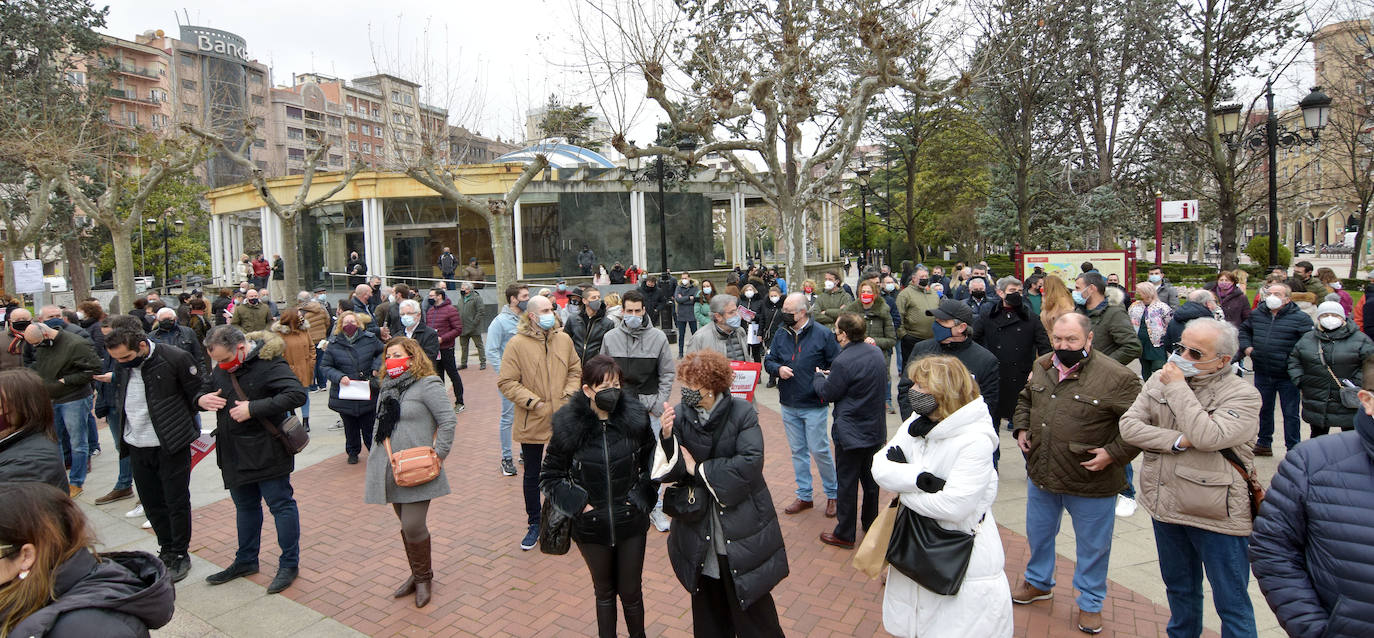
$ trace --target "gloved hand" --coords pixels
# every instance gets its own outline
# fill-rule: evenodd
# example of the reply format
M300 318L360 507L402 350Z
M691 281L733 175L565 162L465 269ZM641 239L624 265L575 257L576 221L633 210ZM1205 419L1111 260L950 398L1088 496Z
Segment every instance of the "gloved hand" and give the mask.
M900 463L909 463L902 449L896 446L893 446L888 448L886 456L887 459L893 462Z
M946 484L945 480L934 475L929 472L923 472L918 475L916 484L919 489L928 493L935 493L941 491Z

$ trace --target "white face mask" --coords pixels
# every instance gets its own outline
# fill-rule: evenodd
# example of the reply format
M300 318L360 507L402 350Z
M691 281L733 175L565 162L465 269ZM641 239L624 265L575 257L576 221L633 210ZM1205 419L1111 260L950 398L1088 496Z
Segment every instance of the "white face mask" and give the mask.
M824 288L829 291L835 287L835 282L831 280L826 280L824 283Z
M885 284L884 285L884 289L889 292L893 291L897 288L895 283L887 283Z
M1339 317L1332 315L1325 315L1319 318L1319 323L1324 329L1329 331L1337 329L1344 325L1345 321L1343 317Z
M772 296L771 294L769 298L772 303L777 303L781 297L777 296Z
M713 291L711 286L704 286L702 289L703 292L709 294Z
M744 292L745 297L751 299L755 296L755 292L752 290L748 290Z
M1271 310L1276 310L1283 306L1284 302L1280 298L1275 295L1270 295L1266 297L1265 302L1266 306Z

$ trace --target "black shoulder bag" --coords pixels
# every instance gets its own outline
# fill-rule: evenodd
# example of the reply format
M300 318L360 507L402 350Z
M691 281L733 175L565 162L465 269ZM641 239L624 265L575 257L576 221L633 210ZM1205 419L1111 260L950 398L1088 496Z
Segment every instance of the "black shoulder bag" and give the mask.
M942 528L935 520L918 513L900 504L886 556L891 566L926 589L942 595L956 595L960 589L970 562L976 534ZM987 515L979 519L980 526Z
M304 450L309 442L309 434L305 429L300 419L295 414L288 414L280 428L272 424L270 420L261 416L257 417L269 433L280 442L293 455L297 454ZM249 400L233 373L227 374L236 391L245 401Z
M692 475L685 485L681 481L665 489L663 497L663 511L674 519L686 522L694 522L703 518L709 506L709 494L705 487L700 495L696 491L700 478L696 475ZM713 458L722 433L728 423L730 412L733 408L732 404L712 434L712 444L707 458L698 460L698 465L703 461ZM720 400L731 400L730 395L722 395Z

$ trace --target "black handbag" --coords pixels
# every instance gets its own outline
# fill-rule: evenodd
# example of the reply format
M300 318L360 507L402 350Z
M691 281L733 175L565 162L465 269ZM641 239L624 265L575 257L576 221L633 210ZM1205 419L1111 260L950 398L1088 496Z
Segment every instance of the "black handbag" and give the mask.
M1338 389L1339 399L1343 407L1349 409L1358 409L1362 407L1358 397L1359 386L1348 380L1338 379L1330 366L1325 359L1323 346L1320 338L1315 338L1316 342L1318 346L1319 356L1323 365L1327 370Z
M553 506L550 499L545 498L541 507L541 523L538 540L541 553L553 555L563 555L569 552L571 543L572 517L562 514L557 508Z
M308 431L306 431L302 422L295 414L288 414L279 427L266 418L258 415L259 420L267 431L285 447L290 454L295 455L306 449L310 439ZM249 400L234 374L230 373L228 375L236 391L245 401Z
M703 518L710 504L710 493L703 485L697 485L699 480L694 474L685 481L677 482L665 489L663 497L663 512L674 519L686 522L694 522ZM728 420L731 405L727 412L713 432L710 451L706 459L699 459L697 463L714 457L721 434ZM731 397L723 397L719 400L727 400Z
M942 595L956 595L959 591L971 559L976 534L944 529L934 520L924 516L902 505L899 509L886 555L887 561L892 567L924 588Z

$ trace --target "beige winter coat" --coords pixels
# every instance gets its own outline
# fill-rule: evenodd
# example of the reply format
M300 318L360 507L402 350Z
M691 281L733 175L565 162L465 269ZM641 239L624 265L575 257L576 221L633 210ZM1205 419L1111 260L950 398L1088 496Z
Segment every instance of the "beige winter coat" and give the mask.
M508 343L501 360L498 388L503 395L514 404L513 439L516 443L544 444L550 440L552 432L552 416L574 392L580 391L581 363L571 339L562 329L561 322L548 332L534 327L530 324L531 317L521 316L516 333Z
M1126 442L1144 450L1138 502L1158 521L1195 527L1227 535L1249 536L1252 527L1247 486L1239 472L1222 457L1218 450L1232 448L1248 469L1253 470L1253 445L1257 437L1260 396L1254 386L1226 370L1203 378L1163 384L1158 373L1152 376L1120 422L1121 436ZM1185 435L1192 447L1178 453L1172 450L1180 435Z

